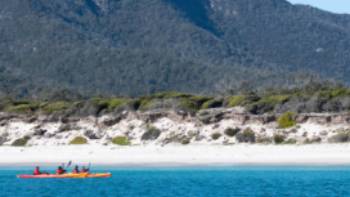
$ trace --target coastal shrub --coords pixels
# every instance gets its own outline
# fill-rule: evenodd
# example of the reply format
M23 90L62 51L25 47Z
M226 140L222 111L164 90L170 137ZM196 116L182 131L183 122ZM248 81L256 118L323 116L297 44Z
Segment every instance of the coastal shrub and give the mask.
M223 103L223 100L211 99L213 100L209 100L203 103L201 107L201 109L206 109L215 108L222 107Z
M233 137L234 136L241 131L240 130L239 128L227 128L227 130L226 128L224 132L225 134L226 135L230 137Z
M256 143L263 144L270 144L274 141L273 140L272 138L267 136L262 136L260 135L256 137Z
M39 107L39 105L35 103L21 103L23 104L10 105L5 108L5 111L9 112L18 113L30 113L38 109Z
M117 136L113 138L112 141L113 144L119 145L123 146L130 145L130 141L129 141L128 137L124 136Z
M213 133L211 136L212 139L215 140L219 139L221 136L221 134L219 133Z
M332 143L345 143L350 141L350 131L339 131L338 133L331 137L330 137L328 141Z
M190 144L191 139L189 138L184 138L186 139L182 139L181 143L182 145L186 145Z
M304 144L310 144L319 143L323 140L319 137L314 137L310 139L308 138L307 137L304 141Z
M238 96L233 96L228 99L228 103L227 106L230 107L242 106L243 105L245 100L246 100L246 97L242 95L236 95Z
M26 146L27 142L31 139L30 138L29 136L25 136L25 137L17 139L12 143L12 146L18 146L16 147L22 146Z
M279 128L287 128L294 127L296 124L295 118L295 114L292 112L287 112L283 114L277 119L279 120L277 120Z
M146 131L145 132L142 136L141 139L145 141L155 140L160 136L161 132L160 130L156 128L151 126L152 127L147 127Z
M296 144L297 142L297 140L292 138L286 140L282 143L285 144Z
M256 141L256 137L254 131L252 129L248 128L247 128L242 132L241 132L236 135L236 140L237 138L238 142L243 143L254 143Z
M162 92L156 93L150 96L150 97L155 98L163 99L176 98L190 97L191 95L179 92L173 91L170 91L166 92Z
M275 106L279 104L281 104L289 100L289 96L285 95L269 95L261 98L255 102L252 103L247 106L247 110L254 114L261 114L269 112L273 110L274 110Z
M276 144L280 144L284 143L285 139L285 136L280 134L275 134L273 137L274 143Z
M67 109L71 106L71 103L70 103L66 101L58 101L56 102L48 103L43 106L42 105L42 110L47 113L51 113L61 111L63 111Z
M107 108L110 111L117 108L122 106L126 106L130 101L130 99L122 98L95 98L91 101L93 101L93 103L103 109L103 108Z
M88 142L86 138L81 136L78 136L76 137L72 140L71 140L69 144L74 145L78 145L87 144L87 142Z

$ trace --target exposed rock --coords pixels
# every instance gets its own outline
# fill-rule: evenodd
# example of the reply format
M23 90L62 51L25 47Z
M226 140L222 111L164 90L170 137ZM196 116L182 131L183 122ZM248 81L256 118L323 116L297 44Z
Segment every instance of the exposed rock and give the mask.
M163 146L164 145L171 143L179 143L185 145L190 143L191 139L191 137L184 134L180 134L172 133L168 135L162 142Z
M126 111L122 113L118 113L116 114L110 115L104 118L102 122L103 124L104 125L108 127L112 126L118 123L123 119L127 117L127 113Z
M215 123L218 122L223 119L224 115L224 112L220 109L209 109L207 110L203 110L198 112L197 115L196 115L199 120L205 124Z
M41 136L46 135L44 134L48 131L47 130L39 128L36 128L33 134L35 136Z
M0 145L3 145L7 140L8 142L8 133L4 133L0 135Z
M68 131L75 130L79 130L82 128L78 126L78 125L74 123L70 123L68 124L60 124L62 125L58 128L57 133L67 132Z
M101 138L103 137L101 136L97 133L91 130L86 130L84 133L85 136L92 140L102 139Z

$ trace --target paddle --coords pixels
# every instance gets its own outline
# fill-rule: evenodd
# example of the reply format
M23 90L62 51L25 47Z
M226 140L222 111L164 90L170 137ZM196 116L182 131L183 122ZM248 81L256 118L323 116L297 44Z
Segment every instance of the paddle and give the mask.
M67 170L71 165L72 163L72 161L70 160L67 165L65 169Z
M91 167L91 162L89 162L88 168L89 172Z
M63 164L61 165L63 169L69 168L71 166L72 162L73 161L69 161L66 166L65 163L61 163Z

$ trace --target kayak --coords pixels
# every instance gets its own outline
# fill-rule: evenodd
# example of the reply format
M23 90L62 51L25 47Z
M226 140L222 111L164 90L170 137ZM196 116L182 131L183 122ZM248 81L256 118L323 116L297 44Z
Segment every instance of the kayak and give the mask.
M112 174L110 173L97 173L93 174L87 173L68 173L66 174L59 175L57 174L50 174L32 175L17 175L18 178L25 179L37 179L58 178L107 178L112 176Z

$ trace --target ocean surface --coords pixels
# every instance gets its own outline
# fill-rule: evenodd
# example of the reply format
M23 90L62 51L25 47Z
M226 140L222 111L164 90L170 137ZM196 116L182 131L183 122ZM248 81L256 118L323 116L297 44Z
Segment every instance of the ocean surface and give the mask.
M257 196L261 197L274 196L298 196L302 197L315 196L322 196L326 197L339 196L350 196L350 167L219 167L175 168L124 168L98 167L93 170L103 172L109 171L113 173L113 177L105 179L40 179L23 180L16 178L16 174L26 174L31 173L31 168L7 167L0 167L0 197L29 196L61 196L65 197L78 196L99 196L132 197L142 196L149 197L212 197Z

